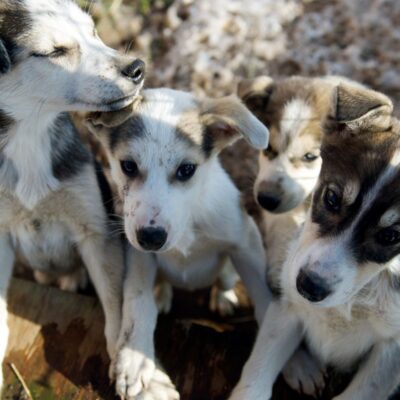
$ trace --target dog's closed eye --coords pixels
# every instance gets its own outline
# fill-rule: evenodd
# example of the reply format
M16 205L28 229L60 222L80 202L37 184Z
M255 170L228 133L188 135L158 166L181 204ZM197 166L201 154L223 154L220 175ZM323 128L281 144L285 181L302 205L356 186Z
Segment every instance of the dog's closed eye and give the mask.
M57 58L65 56L68 52L69 50L68 48L63 46L58 46L60 47L55 47L51 52L45 53L35 52L31 54L33 56L31 57L40 58Z

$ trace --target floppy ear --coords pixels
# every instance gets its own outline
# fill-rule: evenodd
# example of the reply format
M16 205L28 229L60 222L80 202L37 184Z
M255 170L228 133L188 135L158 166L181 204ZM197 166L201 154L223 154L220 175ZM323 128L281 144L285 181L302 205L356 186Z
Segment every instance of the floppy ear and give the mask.
M237 91L238 95L243 101L246 105L251 111L258 111L262 112L265 108L271 95L274 86L274 82L272 78L267 76L261 76L254 79L245 79L240 82L239 83Z
M241 102L236 96L230 96L215 100L209 99L203 102L203 110L200 117L202 122L206 129L205 135L209 142L209 148L219 151L243 136L254 148L263 149L267 147L269 138L269 131Z
M94 112L88 114L85 120L85 124L91 132L96 134L101 132L105 128L109 128L116 127L121 125L129 119L132 114L133 108L132 103L130 105L118 111L108 112Z
M0 39L0 74L4 74L9 72L11 68L11 60L5 45L4 44L3 40Z
M391 121L393 109L392 101L385 95L376 91L349 84L340 84L335 89L333 95L333 108L332 112L334 120L341 124L345 124L351 130L375 131L386 130L391 126Z

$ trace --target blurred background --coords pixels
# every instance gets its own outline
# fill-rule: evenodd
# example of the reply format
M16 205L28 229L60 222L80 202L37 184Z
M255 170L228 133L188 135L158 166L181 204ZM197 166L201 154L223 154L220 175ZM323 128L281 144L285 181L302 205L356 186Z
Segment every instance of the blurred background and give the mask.
M395 0L184 0L79 0L81 6L92 14L97 22L100 35L107 44L127 52L141 55L148 63L149 71L146 86L169 86L209 95L220 95L232 93L241 77L249 78L262 74L268 74L274 77L298 74L310 76L329 74L340 74L367 84L390 95L398 104L400 92L400 2Z

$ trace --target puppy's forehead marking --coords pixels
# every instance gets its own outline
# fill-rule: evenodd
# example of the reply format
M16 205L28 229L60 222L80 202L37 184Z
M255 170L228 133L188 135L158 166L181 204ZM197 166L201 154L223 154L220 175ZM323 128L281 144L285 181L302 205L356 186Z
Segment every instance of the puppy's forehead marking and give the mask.
M312 117L312 109L308 103L304 99L297 98L288 102L284 107L280 124L281 138L285 143L289 142L291 137L298 134L302 130L303 130L309 121ZM286 145L284 143L282 147Z

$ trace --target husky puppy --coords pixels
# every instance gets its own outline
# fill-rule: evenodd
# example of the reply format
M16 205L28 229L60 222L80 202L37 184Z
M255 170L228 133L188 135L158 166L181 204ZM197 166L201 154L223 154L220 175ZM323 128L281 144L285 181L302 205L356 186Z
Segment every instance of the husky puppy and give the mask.
M154 350L153 335L157 318L157 310L153 290L157 276L176 287L191 290L209 287L218 279L223 280L224 268L232 263L243 281L255 306L257 317L261 318L271 297L263 279L265 259L261 236L253 220L241 206L240 194L220 164L218 154L223 148L243 136L256 148L266 148L268 141L268 130L234 97L200 100L191 94L167 89L145 90L141 99L124 112L95 114L90 117L89 127L104 144L110 162L112 177L117 184L124 211L124 229L131 246L128 256L128 270L125 284L123 322L119 344L121 349L116 365L118 393L126 399L132 399L148 385L154 371Z
M244 369L241 379L230 400L270 398L275 379L300 342L305 339L312 353L323 363L332 365L340 371L357 370L349 386L334 400L388 399L400 381L400 324L397 316L400 299L399 283L400 275L400 194L398 189L400 181L400 122L392 116L393 107L389 97L363 87L342 83L334 91L330 112L325 125L321 149L322 167L309 213L299 238L293 241L281 275L282 296L272 302L267 311L252 354Z
M103 206L91 156L82 143L66 112L71 111L111 111L120 109L133 101L142 86L144 71L144 62L126 57L105 46L97 36L92 19L71 0L1 0L0 5L0 254L2 262L0 281L0 361L4 358L8 337L6 295L16 256L21 257L34 269L55 274L67 274L74 270L78 256L84 262L102 303L106 319L105 333L110 357L114 358L116 351L115 347L120 326L120 302L123 264L120 242L108 239L107 215Z

